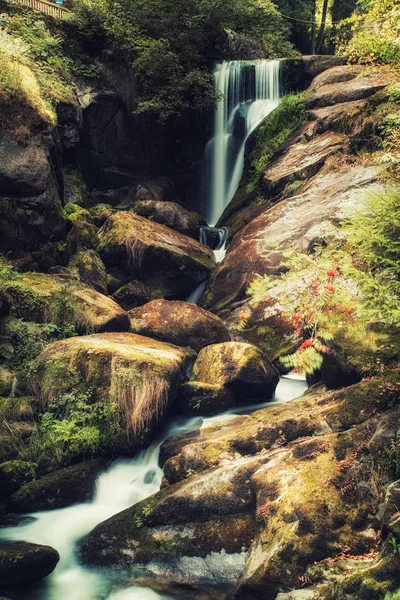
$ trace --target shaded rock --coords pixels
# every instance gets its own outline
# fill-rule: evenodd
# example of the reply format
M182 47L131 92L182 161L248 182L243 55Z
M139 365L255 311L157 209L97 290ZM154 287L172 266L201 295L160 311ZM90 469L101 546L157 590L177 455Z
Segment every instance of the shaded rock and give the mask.
M215 259L212 251L198 242L166 227L152 222L145 218L130 212L121 212L109 218L99 232L100 241L99 252L107 266L117 266L125 270L131 279L138 279L145 282L153 290L162 290L164 296L169 297L179 294L184 295L189 293L202 281L206 278L215 264Z
M11 250L34 249L39 244L44 243L52 239L59 239L65 234L65 225L59 192L61 177L60 171L59 158L52 136L35 137L26 145L21 145L15 140L7 136L2 136L0 143L0 250L7 252Z
M214 315L190 303L178 301L169 301L160 299L151 302L129 312L132 332L151 337L180 346L189 346L198 353L204 346L230 340L230 335L220 319Z
M16 460L5 462L0 464L0 498L6 497L17 491L21 486L35 479L36 475L37 464L35 463Z
M254 504L254 498L251 490L245 482L251 473L255 471L262 459L253 457L249 459L242 459L228 471L221 469L198 476L190 476L187 480L162 490L153 496L118 514L97 526L91 533L83 546L82 552L85 563L92 565L123 568L136 562L148 562L154 558L162 560L172 556L190 556L205 557L212 552L220 552L223 547L228 554L239 552L248 546L254 529L252 519L244 516Z
M326 107L337 103L353 101L368 98L387 85L379 76L372 75L372 76L363 77L343 82L325 84L318 88L317 91L308 96L305 101L307 108Z
M100 257L95 250L91 249L81 250L73 256L69 263L69 268L77 270L80 280L87 285L102 294L107 295L107 275L105 267Z
M114 405L112 443L120 451L130 451L144 441L144 434L149 433L164 416L168 407L175 398L176 390L184 376L189 363L194 357L193 351L170 345L130 333L107 333L105 334L76 337L50 344L35 360L35 372L32 383L37 395L42 401L44 410L51 408L53 399L60 395L73 391L78 392L91 393L91 400Z
M312 177L318 172L325 162L328 157L343 150L346 142L346 136L329 132L327 132L305 143L298 143L290 146L285 154L272 163L263 173L263 183L264 194L268 197L275 196L285 188L285 186L295 181L303 180Z
M83 213L85 211L81 211L78 213L74 213L74 220L72 228L68 233L66 240L66 248L65 250L66 256L70 257L77 252L81 250L90 249L95 250L99 244L98 231L97 227L87 219Z
M113 295L113 299L126 310L130 310L149 302L152 296L152 291L149 286L140 281L134 280L116 290Z
M10 497L8 505L10 511L20 513L62 508L72 504L90 501L94 496L97 478L100 472L105 470L107 463L105 459L98 458L61 469L27 483Z
M233 391L239 400L247 400L257 398L272 398L279 380L279 374L267 357L256 347L249 344L237 342L229 342L221 344L216 344L203 348L200 352L195 363L193 371L193 380L202 382L223 385Z
M4 289L12 307L14 316L39 323L74 324L78 331L84 332L89 330L100 331L123 331L129 329L129 319L127 313L114 301L87 286L77 283L75 279L36 273L25 273L5 284Z
M135 213L146 218L150 219L155 222L166 226L185 235L193 238L199 240L199 228L203 221L201 217L195 213L188 211L177 203L171 202L152 200L142 200L135 203L132 208Z
M185 384L181 385L178 391L178 399L180 407L183 413L190 415L211 415L223 412L236 405L234 394L228 389L220 385L193 381Z
M49 546L34 544L26 542L0 542L0 581L3 586L27 583L38 580L50 574L55 568L60 558L58 552Z

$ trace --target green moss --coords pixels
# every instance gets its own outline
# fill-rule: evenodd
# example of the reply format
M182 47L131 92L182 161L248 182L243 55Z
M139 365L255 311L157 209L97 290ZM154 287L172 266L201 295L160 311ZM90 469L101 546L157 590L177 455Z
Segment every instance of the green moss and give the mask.
M287 94L281 101L277 108L269 115L265 119L258 129L255 148L250 156L251 163L252 177L251 183L247 186L247 192L251 192L258 186L261 174L263 170L277 152L279 148L290 136L306 119L306 113L304 99L301 94Z

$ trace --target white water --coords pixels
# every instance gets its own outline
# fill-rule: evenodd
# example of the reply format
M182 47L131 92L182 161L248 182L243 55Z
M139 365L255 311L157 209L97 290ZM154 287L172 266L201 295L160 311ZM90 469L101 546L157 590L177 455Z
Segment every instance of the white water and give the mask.
M169 597L143 588L135 587L109 594L107 577L97 572L90 571L79 564L76 557L77 543L100 522L157 492L161 487L162 471L158 465L160 445L168 438L211 425L217 422L270 405L286 402L301 395L306 389L305 382L282 378L277 388L275 400L267 403L233 409L221 415L207 419L197 418L179 418L170 423L159 440L130 460L116 460L109 469L99 477L95 497L91 503L74 505L64 509L33 513L36 520L25 525L0 530L0 538L11 540L22 540L35 543L49 545L57 549L60 554L61 559L55 571L41 582L38 588L25 593L28 600L169 600Z
M208 171L210 179L208 193L210 197L207 219L211 226L215 224L236 192L243 172L245 148L246 141L251 133L272 110L278 105L280 96L280 62L276 60L272 61L261 60L254 63L238 61L227 61L217 64L214 74L215 88L222 98L217 104L215 114L213 138L208 142L206 150L206 159L210 164ZM244 122L240 132L240 122L241 118Z

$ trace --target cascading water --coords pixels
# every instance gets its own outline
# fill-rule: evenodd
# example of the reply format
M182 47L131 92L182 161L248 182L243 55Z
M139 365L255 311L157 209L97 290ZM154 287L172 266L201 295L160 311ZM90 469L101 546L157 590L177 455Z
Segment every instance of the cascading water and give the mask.
M249 136L267 115L278 105L281 92L280 79L280 61L276 60L270 61L262 60L255 62L233 61L218 63L214 72L215 88L221 99L216 106L213 137L208 143L206 149L206 193L209 198L207 220L212 226L216 223L238 188L244 165L245 144Z
M299 381L282 378L277 388L275 401L262 404L232 409L226 413L208 419L183 417L170 423L163 435L146 450L142 451L131 460L119 460L114 462L110 469L99 477L95 497L91 503L81 504L58 510L33 513L34 521L25 525L0 530L0 539L19 540L50 545L59 551L61 559L55 571L36 586L24 592L23 600L174 600L173 598L136 586L118 591L110 591L111 582L106 575L88 569L80 565L76 557L77 543L99 523L115 514L155 493L160 489L162 473L158 463L161 444L170 437L184 434L200 427L207 427L221 420L232 418L237 414L249 413L253 410L286 402L301 395L307 387L304 381Z

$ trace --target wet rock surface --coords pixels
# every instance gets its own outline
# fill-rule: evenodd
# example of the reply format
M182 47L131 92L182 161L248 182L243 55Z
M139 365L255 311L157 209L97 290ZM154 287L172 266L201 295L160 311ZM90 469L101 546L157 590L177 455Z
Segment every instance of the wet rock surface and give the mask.
M8 506L11 512L21 513L62 508L77 503L86 502L92 500L95 491L96 481L101 471L105 470L108 462L104 459L98 458L92 461L88 461L59 470L24 484L19 490L10 497Z
M0 586L6 586L16 584L27 583L38 580L48 575L54 570L60 558L58 552L54 549L48 546L39 545L26 542L0 542Z

